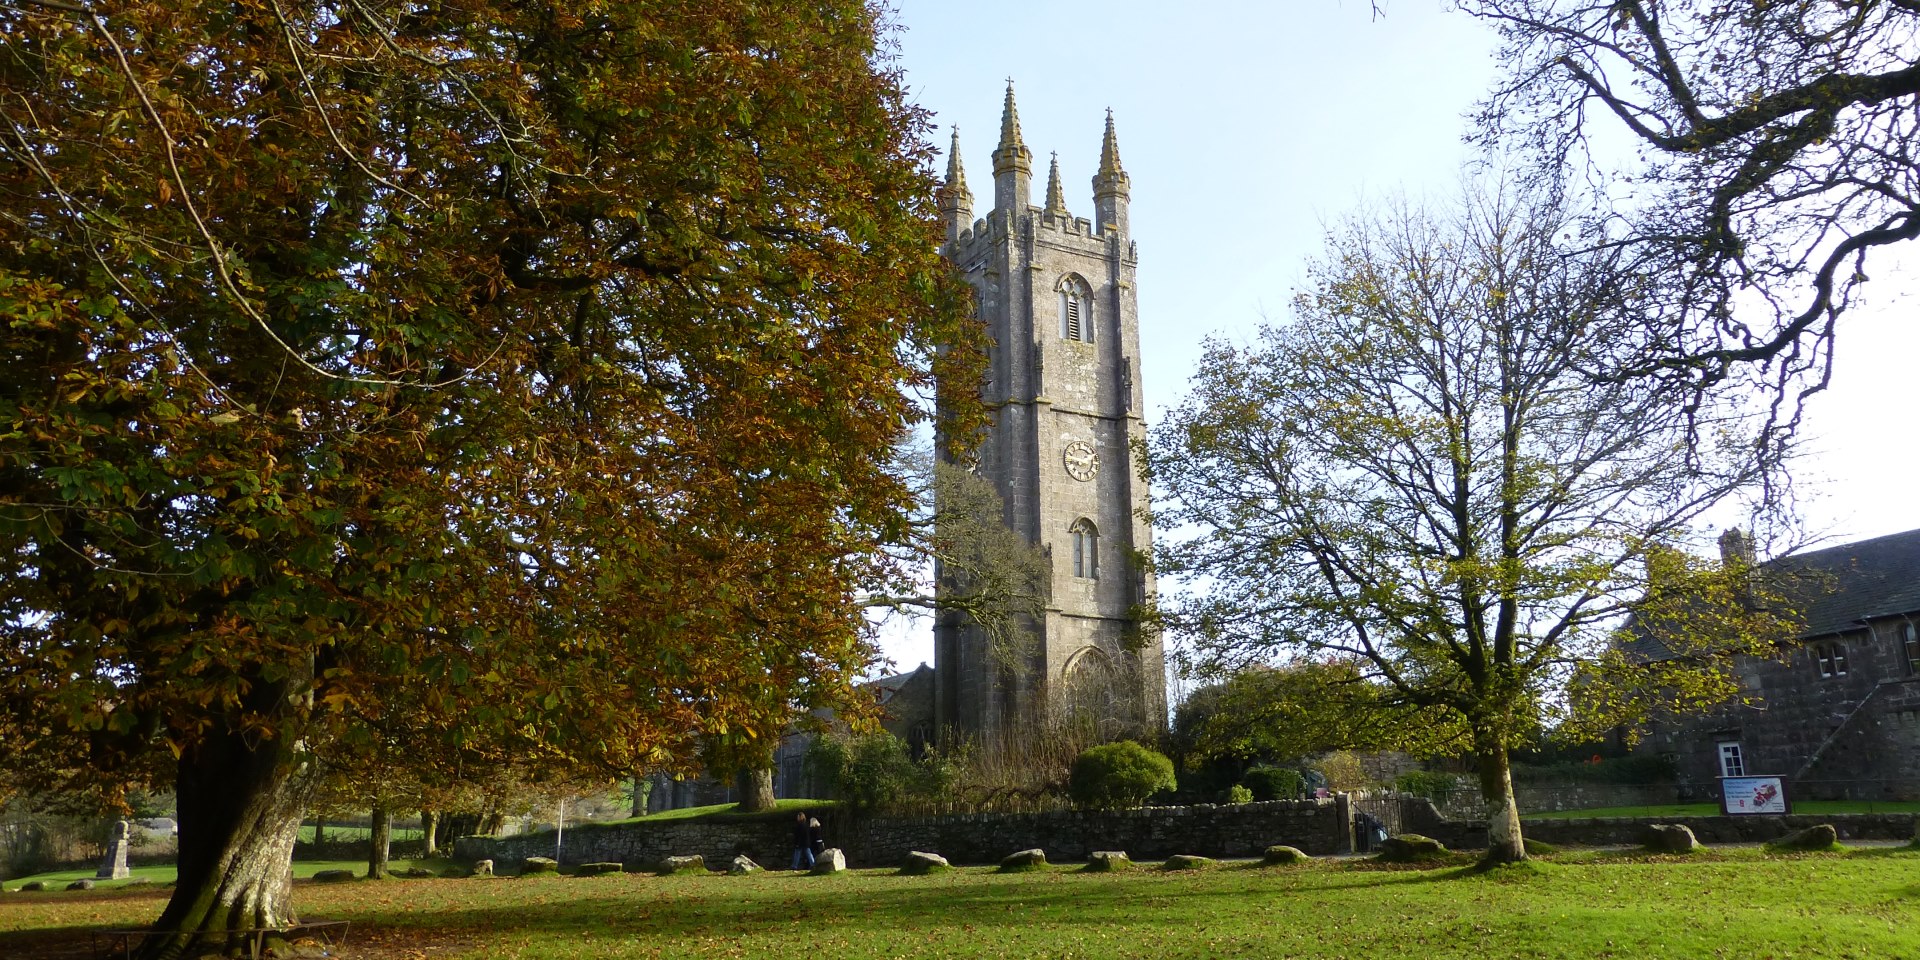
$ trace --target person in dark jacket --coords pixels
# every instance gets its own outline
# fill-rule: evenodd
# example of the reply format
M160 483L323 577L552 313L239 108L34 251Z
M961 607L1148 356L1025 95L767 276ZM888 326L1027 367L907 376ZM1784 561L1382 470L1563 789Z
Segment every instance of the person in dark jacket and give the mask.
M817 857L826 850L822 826L818 818L808 817L807 824L810 858Z
M815 855L813 847L808 815L804 811L796 814L794 830L794 848L791 867L792 870L811 869L815 861ZM812 821L817 826L818 821Z

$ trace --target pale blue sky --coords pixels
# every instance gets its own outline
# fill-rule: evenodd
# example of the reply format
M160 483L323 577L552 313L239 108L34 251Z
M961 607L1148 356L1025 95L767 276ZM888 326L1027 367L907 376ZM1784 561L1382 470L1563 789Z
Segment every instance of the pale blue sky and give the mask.
M1114 111L1122 160L1132 182L1131 224L1138 246L1143 385L1150 419L1180 399L1207 335L1245 336L1265 318L1282 320L1307 258L1319 251L1324 226L1366 201L1394 194L1443 194L1455 188L1470 151L1462 142L1470 109L1494 78L1492 32L1437 0L1392 0L1377 20L1368 0L1280 0L1186 4L1038 0L900 0L900 63L913 100L934 113L942 148L956 123L978 217L992 202L990 154L997 140L1005 80L1014 78L1025 142L1035 155L1035 204L1041 201L1048 154L1058 151L1069 210L1088 218L1105 110ZM1920 527L1920 499L1914 488L1912 359L1920 345L1911 272L1885 261L1870 272L1869 303L1843 326L1833 389L1812 403L1806 427L1811 455L1800 470L1810 526L1840 542ZM931 658L931 623L924 619L885 630L884 647L903 669ZM1920 266L1920 249L1904 259Z

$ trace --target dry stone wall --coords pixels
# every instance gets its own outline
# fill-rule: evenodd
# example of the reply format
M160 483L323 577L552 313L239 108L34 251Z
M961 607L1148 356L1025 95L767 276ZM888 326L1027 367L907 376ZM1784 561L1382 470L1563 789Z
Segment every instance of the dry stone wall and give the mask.
M1338 852L1350 847L1350 807L1345 798L1213 806L1155 807L1110 812L1064 811L1021 814L979 814L910 818L855 818L839 814L821 816L827 845L842 849L856 866L897 866L911 851L935 852L961 864L995 863L1012 851L1039 847L1054 862L1084 861L1095 850L1122 850L1137 860L1163 859L1180 853L1219 857L1259 857L1268 846L1284 843L1318 856ZM567 864L620 860L630 869L644 869L672 856L699 854L710 863L724 863L741 853L767 866L786 866L791 858L791 819L762 820L694 820L579 826L566 830L559 859ZM464 861L492 860L504 870L530 856L554 856L555 834L544 832L505 838L469 837L456 841L455 856Z
M1637 846L1645 840L1648 827L1655 823L1685 825L1701 843L1764 843L1810 826L1833 824L1841 841L1864 840L1903 840L1915 836L1916 816L1910 813L1878 813L1772 816L1701 816L1654 818L1522 818L1522 832L1524 837L1556 845L1597 846ZM1453 849L1474 849L1487 847L1487 829L1484 821L1448 818L1423 799L1411 798L1402 801L1402 831L1434 837Z

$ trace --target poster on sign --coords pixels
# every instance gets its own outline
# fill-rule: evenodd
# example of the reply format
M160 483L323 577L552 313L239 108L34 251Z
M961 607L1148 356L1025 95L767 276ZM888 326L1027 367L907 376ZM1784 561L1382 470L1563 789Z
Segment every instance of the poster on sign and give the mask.
M1783 777L1720 777L1723 814L1734 815L1752 814L1781 815L1789 814L1789 805Z

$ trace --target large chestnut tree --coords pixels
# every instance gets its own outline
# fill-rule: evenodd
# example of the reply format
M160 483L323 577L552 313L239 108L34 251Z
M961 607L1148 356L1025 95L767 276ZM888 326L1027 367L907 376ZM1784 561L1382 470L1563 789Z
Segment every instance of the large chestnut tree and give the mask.
M398 0L0 1L0 570L0 766L48 790L150 784L178 791L181 881L146 948L151 956L230 946L234 931L290 923L288 860L314 759L405 745L416 764L548 763L616 772L689 762L702 738L777 734L798 707L861 709L849 684L870 655L856 596L889 576L884 545L906 538L909 492L887 462L936 375L973 377L980 353L963 292L937 257L922 116L904 102L880 15L857 0L417 3Z

